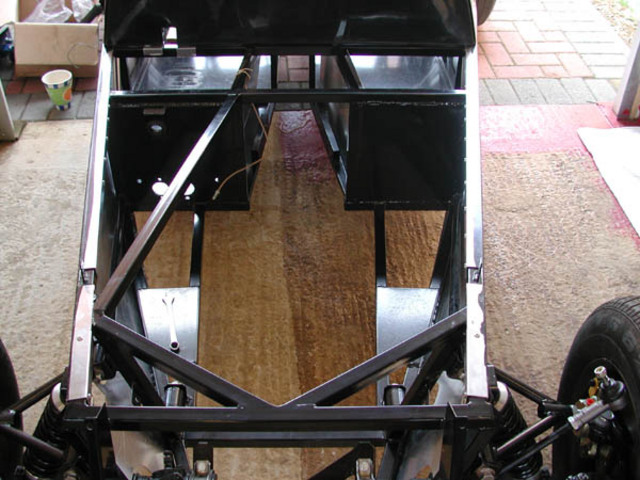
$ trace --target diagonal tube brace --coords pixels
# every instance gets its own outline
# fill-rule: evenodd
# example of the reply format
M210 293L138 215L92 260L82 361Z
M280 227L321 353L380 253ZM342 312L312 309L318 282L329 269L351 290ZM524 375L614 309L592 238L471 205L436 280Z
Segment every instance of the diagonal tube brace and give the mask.
M103 290L95 302L94 310L99 316L117 304L141 267L144 260L150 251L169 219L187 185L188 180L235 104L238 97L234 95L228 95L174 177L166 192L162 197L107 282Z

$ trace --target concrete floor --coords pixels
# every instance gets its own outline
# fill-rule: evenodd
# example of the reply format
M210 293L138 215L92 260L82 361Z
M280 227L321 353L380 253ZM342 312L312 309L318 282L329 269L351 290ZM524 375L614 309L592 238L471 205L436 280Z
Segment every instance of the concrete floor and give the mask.
M341 211L339 193L311 129L302 137L295 134L309 123L305 112L286 112L276 119L270 138L269 153L257 185L255 210L235 216L219 212L208 215L204 276L217 308L203 324L201 342L204 364L274 401L284 401L373 353L372 302L372 274L370 218L361 212L349 217ZM587 154L581 149L556 147L538 152L506 152L485 144L484 167L485 247L489 360L553 396L565 356L579 323L599 304L613 297L640 293L640 241L627 222ZM57 373L66 365L76 279L84 181L91 121L29 123L18 143L0 145L0 261L1 277L0 333L15 362L23 394ZM267 464L275 464L279 478L299 478L337 455L332 449L319 452L270 451L255 457L220 451L217 458L222 479L254 478L252 467L268 472ZM170 229L148 261L149 273L161 286L169 274L180 276L183 255L175 253ZM429 233L437 219L420 216L397 220L396 227L408 233L399 237L430 244ZM231 278L257 287L238 297L219 289ZM345 309L336 324L306 324L308 319L322 319L333 306ZM397 255L400 267L413 257L413 241L406 242ZM305 224L292 224L279 211L304 214ZM235 228L253 228L254 236L237 238ZM27 430L34 428L36 413L26 416ZM366 235L354 238L353 227L364 226ZM261 324L252 323L257 310L267 320ZM260 216L270 219L268 229L260 230ZM221 271L218 266L226 261L235 266ZM344 260L352 262L347 269L336 270ZM283 237L283 226L291 229L293 235ZM230 347L233 354L227 357L222 347ZM304 283L308 273L315 281Z

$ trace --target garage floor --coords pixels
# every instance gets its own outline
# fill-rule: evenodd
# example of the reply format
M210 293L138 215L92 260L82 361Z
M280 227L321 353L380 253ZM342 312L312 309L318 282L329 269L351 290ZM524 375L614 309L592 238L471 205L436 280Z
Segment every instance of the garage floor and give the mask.
M270 401L283 402L374 354L375 340L372 214L365 212L343 212L339 191L309 111L280 112L274 121L250 212L216 212L206 215L200 363ZM482 111L484 144L485 274L490 361L553 396L570 340L585 317L599 304L614 297L640 293L640 241L576 137L575 126L608 126L609 120L596 105L555 107L488 107ZM1 276L0 333L14 361L23 394L61 371L67 361L91 121L28 123L18 143L0 145L0 200ZM413 286L428 283L440 220L439 213L393 213L388 223L390 284ZM221 479L255 478L255 472L271 472L281 478L293 479L310 474L340 453L330 449L319 451L218 452L216 460ZM145 265L152 286L183 285L187 280L189 249L178 248L179 225L191 222L189 217L176 215ZM35 412L27 416L26 425L30 431L38 420ZM369 401L373 392L367 390L353 401Z

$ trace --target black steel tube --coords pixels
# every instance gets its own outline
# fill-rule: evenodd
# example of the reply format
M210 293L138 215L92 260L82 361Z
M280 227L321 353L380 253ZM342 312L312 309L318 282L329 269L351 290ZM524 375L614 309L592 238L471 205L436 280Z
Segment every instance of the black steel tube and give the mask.
M376 55L425 56L457 56L465 54L465 49L458 45L449 45L413 46L404 44L395 46L368 46L360 44L345 44L341 45L339 53L335 46L311 45L280 45L275 46L263 45L251 45L251 47L235 46L227 46L223 48L211 46L199 46L197 50L197 56L244 55L248 54L257 55L294 55L298 56L317 55L332 55L341 54L346 49L351 54ZM125 57L143 57L143 50L137 47L121 47L112 53L118 58ZM177 56L177 49L165 50L164 57Z
M335 431L325 432L319 431L307 432L224 432L211 431L207 432L186 432L183 437L187 447L194 446L201 442L205 442L213 447L236 448L304 448L327 447L352 447L360 443L365 442L377 446L384 446L386 442L386 434L382 431L355 431L339 432Z
M137 236L110 277L102 292L95 303L95 311L101 314L117 304L141 267L143 262L168 221L171 214L179 201L192 173L237 101L237 95L228 95L174 177L167 191L161 198Z
M203 246L204 227L205 217L205 207L200 205L194 210L193 225L193 230L191 254L190 275L190 287L200 287L201 283L202 254Z
M186 407L140 407L106 406L106 414L112 430L136 430L216 432L278 432L351 431L433 429L442 429L448 418L465 418L465 428L470 429L491 427L493 419L493 410L489 403L480 404L364 407L307 407L258 409L203 407L194 408Z
M310 55L308 56L309 66L309 88L311 89L315 89L316 85L316 74L315 55Z
M50 394L54 386L61 382L64 377L64 373L62 373L50 380L33 391L20 399L7 409L16 413L21 413L35 404Z
M534 438L555 425L560 422L558 420L565 420L561 417L551 415L541 420L524 430L496 449L496 454L499 458L509 451Z
M466 101L465 92L453 90L445 92L429 90L375 89L326 89L322 90L296 89L270 90L248 90L236 92L240 101L250 104L281 103L331 103L372 102L411 103L446 104L451 108L463 108ZM114 92L110 98L113 105L139 103L150 101L157 103L167 102L208 103L216 103L223 102L228 94L211 92L201 93L184 93L180 94L172 93L155 94L143 93Z
M508 472L542 450L568 431L570 430L570 423L566 423L529 449L516 459L506 466L501 469L497 477L499 477Z
M127 348L134 356L163 371L179 381L225 406L232 406L239 405L266 408L274 407L272 405L221 378L196 364L191 362L151 341L108 317L102 317L95 320L94 325L94 332L100 341L115 342L117 349ZM164 403L160 399L160 404Z
M278 83L279 55L271 55L270 57L271 69L270 67L271 79L271 88L275 90L278 88Z
M375 264L376 286L379 287L387 287L386 247L385 220L385 211L384 206L377 206L374 210L374 227L375 249Z
M26 433L21 430L15 428L8 425L0 424L0 434L2 434L13 439L20 444L27 446L59 461L64 460L65 456L64 452L52 446L40 439Z
M336 60L340 71L342 75L344 80L346 81L350 88L358 89L362 87L362 85L355 68L349 56L345 53L336 56Z
M496 378L507 385L513 390L519 393L534 402L540 405L543 402L552 402L557 403L557 401L528 385L502 370L496 367L495 368Z

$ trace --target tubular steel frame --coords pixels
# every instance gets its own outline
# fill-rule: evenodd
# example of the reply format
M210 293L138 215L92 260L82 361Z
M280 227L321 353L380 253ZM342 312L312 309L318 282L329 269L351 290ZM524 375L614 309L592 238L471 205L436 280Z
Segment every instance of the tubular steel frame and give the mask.
M108 65L119 63L108 54L103 55L87 201L82 271L85 282L80 291L71 356L68 404L64 416L69 427L81 427L93 422L96 439L102 429L183 432L187 447L205 442L212 446L353 446L368 444L388 447L378 478L392 478L402 462L402 431L437 429L452 433L445 436L451 450L449 466L450 478L456 478L472 463L494 429L493 407L488 401L488 384L484 354L484 320L481 306L482 284L480 184L477 116L476 53L468 51L464 68L467 79L466 88L444 93L417 91L361 90L353 79L349 90L280 90L244 91L244 80L236 83L231 92L151 95L110 90ZM377 102L400 102L429 101L466 104L467 113L466 194L463 217L454 204L447 213L431 286L445 291L449 314L426 330L283 405L274 406L159 345L112 319L111 313L136 278L145 259L186 189L189 177L235 105L287 102ZM105 103L143 101L148 97L170 101L176 99L216 101L221 106L176 173L167 190L92 303L95 278L100 206L101 165L104 154ZM94 345L84 340L92 334L133 390L135 399L141 406L90 406L91 357ZM461 344L466 344L467 402L459 405L414 405L428 384L433 385L433 367L446 364L446 359ZM402 406L338 407L334 405L400 367L420 358L425 360L410 384ZM139 360L164 372L223 406L215 408L189 407L167 407ZM384 208L376 208L376 274L378 286L385 284ZM196 212L191 276L193 285L198 287L203 214ZM452 250L460 239L465 238L466 263L462 256L462 247ZM86 323L93 309L92 326ZM464 218L466 230L457 219ZM242 65L252 62L248 55ZM466 295L467 306L460 302ZM465 270L467 278L459 278Z
M82 434L94 467L93 478L104 479L100 445L109 444L109 430L171 432L183 432L185 445L252 447L350 446L355 450L313 478L337 478L353 470L353 459L374 454L370 446L386 446L377 479L395 478L410 440L408 433L415 430L442 430L446 453L445 466L450 479L460 478L487 443L495 427L494 411L489 399L489 381L485 356L482 270L482 246L477 64L476 49L438 52L413 49L372 49L363 53L389 54L446 54L459 60L454 91L362 89L349 61L349 52L301 48L292 53L337 55L339 67L350 88L339 90L316 89L314 61L310 61L309 90L277 90L277 57L292 49L255 51L245 55L241 68L251 65L259 54L271 55L271 90L245 90L246 77L240 74L229 92L147 94L127 92L126 61L103 50L88 178L81 258L81 279L76 310L68 376L67 405L64 412L65 425ZM283 102L340 103L372 102L457 104L465 107L465 195L448 206L431 287L439 290L439 317L424 320L429 327L394 347L282 405L272 405L114 320L117 306L140 277L141 266L184 193L190 177L236 105L271 104ZM107 212L105 197L114 196L106 152L106 136L110 105L148 101L206 101L220 106L176 173L168 188L137 235L129 234L128 248L107 279L100 267L100 241L108 218L128 218L128 212ZM340 407L335 404L410 362L406 395L402 404L359 407ZM91 389L97 357L106 358L114 370L121 373L133 392L133 406L91 406ZM425 396L460 345L464 345L465 400L462 404L424 405ZM160 370L218 403L220 407L168 407L149 376L149 368ZM195 209L190 285L199 288L204 215L202 206ZM384 206L374 207L376 247L376 285L385 287ZM329 147L331 133L322 125ZM339 157L337 149L329 148L329 153Z

